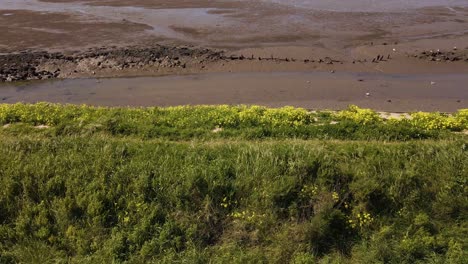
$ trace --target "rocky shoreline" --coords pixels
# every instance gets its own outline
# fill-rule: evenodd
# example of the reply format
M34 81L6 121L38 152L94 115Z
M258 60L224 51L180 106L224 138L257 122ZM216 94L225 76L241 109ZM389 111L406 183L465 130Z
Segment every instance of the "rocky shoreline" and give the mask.
M95 48L79 52L50 52L44 51L24 52L5 54L0 54L0 82L8 82L49 79L54 78L65 78L72 77L76 75L94 75L98 71L108 70L115 71L150 66L158 68L186 68L188 64L203 61L215 61L223 58L223 52L207 49L188 47L172 47L157 45L153 47L99 48Z

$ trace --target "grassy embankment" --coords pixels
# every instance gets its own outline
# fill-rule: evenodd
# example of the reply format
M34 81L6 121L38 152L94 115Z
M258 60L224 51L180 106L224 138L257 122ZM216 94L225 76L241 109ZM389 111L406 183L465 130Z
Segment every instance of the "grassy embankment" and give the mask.
M314 113L292 108L272 109L257 107L196 107L125 109L48 105L19 105L0 105L0 263L58 263L62 262L89 263L127 262L182 263L460 263L467 259L468 159L467 135L460 133L468 128L468 110L452 115L416 113L411 119L385 120L372 111L353 108L347 111Z

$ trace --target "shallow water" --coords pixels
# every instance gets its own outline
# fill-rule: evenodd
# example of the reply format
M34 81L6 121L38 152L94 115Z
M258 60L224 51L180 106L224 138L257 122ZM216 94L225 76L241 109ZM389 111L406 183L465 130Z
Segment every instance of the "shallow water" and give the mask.
M182 38L187 39L187 37L171 29L172 26L181 26L189 24L195 27L203 27L223 22L223 16L216 14L208 14L209 8L191 8L169 9L152 9L140 7L126 6L113 7L109 6L91 6L79 2L57 3L41 2L37 0L0 0L0 10L24 10L40 12L52 12L76 14L89 17L90 20L98 20L120 22L125 20L137 23L145 24L152 27L152 32L171 38Z
M246 2L259 2L274 3L289 6L302 8L328 10L353 12L364 11L373 11L377 12L394 11L418 8L440 6L450 7L461 6L468 6L468 0L240 0ZM80 1L64 3L57 3L41 2L38 0L0 0L0 9L21 9L51 11L70 11L70 8L79 12L88 12L91 10L80 10L85 6L78 3ZM114 9L122 9L122 7L111 7ZM177 3L177 0L170 0Z
M438 6L450 7L459 6L468 6L468 0L262 0L267 2L271 2L298 7L315 9L339 11L353 11L351 12L368 11L380 12L389 11L402 11L400 10Z

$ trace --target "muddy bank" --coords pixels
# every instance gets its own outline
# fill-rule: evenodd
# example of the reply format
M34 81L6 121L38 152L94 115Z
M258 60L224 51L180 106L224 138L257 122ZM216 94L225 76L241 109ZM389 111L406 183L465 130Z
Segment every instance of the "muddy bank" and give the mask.
M466 66L468 35L468 7L457 1L434 1L422 3L415 1L402 6L400 1L385 1L372 7L359 0L352 0L344 4L333 1L307 1L255 0L217 1L199 0L194 1L104 0L83 1L71 0L0 0L0 51L12 55L2 58L0 79L7 81L52 78L71 78L95 76L103 77L202 73L209 72L282 71L341 71L403 73L459 72L468 70ZM155 43L169 47L191 46L206 47L212 52L219 48L234 57L206 60L189 56L181 57L180 63L164 57L157 57L155 62L139 59L115 58L106 54L75 59L75 55L69 55L70 51L87 52L89 47L104 47L108 50L130 49L150 49ZM432 49L444 51L433 56L427 56L420 51ZM53 59L42 59L44 50L52 54ZM451 53L454 46L460 47L456 52ZM28 54L16 55L26 49ZM67 61L59 56L73 57ZM331 8L339 5L343 8Z
M336 72L274 72L272 73L216 73L181 76L124 78L102 78L44 81L20 85L2 85L0 99L2 103L46 101L50 102L115 106L160 106L210 104L256 104L277 107L289 105L311 109L342 109L353 104L378 110L395 112L420 110L427 111L444 111L449 112L468 107L468 89L463 89L468 81L468 74L393 74Z

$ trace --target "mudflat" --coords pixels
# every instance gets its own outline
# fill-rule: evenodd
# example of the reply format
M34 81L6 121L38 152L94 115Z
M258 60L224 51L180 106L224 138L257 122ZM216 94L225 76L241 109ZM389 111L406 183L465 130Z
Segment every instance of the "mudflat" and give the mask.
M171 1L129 0L96 0L92 1L46 0L0 0L0 78L3 82L48 79L148 76L224 73L228 74L268 72L274 75L286 72L331 73L343 73L350 77L350 91L371 90L374 86L359 80L358 74L376 74L392 76L400 74L417 76L410 81L400 80L392 89L392 93L401 90L401 96L408 89L418 91L412 98L427 103L423 109L445 110L468 107L465 82L443 82L454 74L463 77L468 75L468 1L461 0L447 1L388 1L313 1L247 0L239 1L175 0ZM327 99L333 103L324 104L311 100L306 104L333 108L338 107L342 92L332 77L319 80L321 86L337 93ZM428 95L416 88L429 84L432 90L450 86L452 98ZM263 75L239 74L234 81L239 85L250 82L249 77L268 78ZM133 94L138 94L145 82L135 78ZM258 91L257 100L231 101L237 103L262 102L265 95ZM359 104L363 100L372 100L359 91L363 98L348 101ZM263 82L265 90L276 85ZM171 103L159 100L154 103L166 105ZM394 99L392 109L400 107ZM138 100L126 104L139 105ZM219 103L208 99L202 102ZM284 103L300 104L293 100ZM283 87L287 91L297 87ZM274 93L279 99L285 95ZM374 102L375 107L379 108L381 104ZM317 95L310 91L311 98Z

